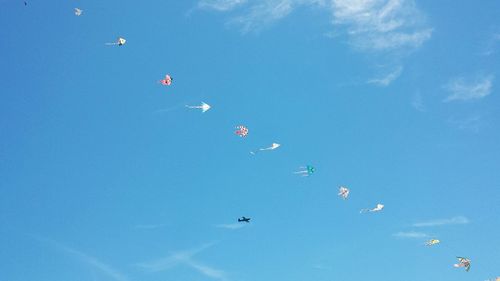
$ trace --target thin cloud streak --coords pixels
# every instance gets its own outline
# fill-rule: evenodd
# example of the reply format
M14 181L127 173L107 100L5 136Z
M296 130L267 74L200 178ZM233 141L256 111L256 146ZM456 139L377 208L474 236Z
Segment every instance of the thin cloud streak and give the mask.
M400 66L390 73L385 76L381 78L372 79L368 81L367 82L367 83L374 84L381 86L385 86L384 87L389 85L401 75L403 68Z
M413 97L411 103L412 107L416 109L416 110L421 112L425 111L425 107L423 101L422 96L418 91Z
M393 234L394 237L403 238L414 238L418 239L419 238L425 238L429 237L429 235L425 233L419 232L409 231L411 232L400 232Z
M56 248L61 250L73 256L78 259L84 263L89 265L94 268L113 279L117 281L128 281L128 278L123 274L109 265L99 260L95 257L89 255L78 250L68 247L53 240L37 236L32 236L36 239L40 241L46 242L52 245Z
M135 228L140 229L155 229L160 228L166 226L166 224L146 224L142 225L135 225Z
M414 223L412 226L415 227L430 227L434 226L455 225L459 225L468 224L470 223L469 219L463 216L458 216L448 219L440 219Z
M485 97L491 94L493 83L494 77L492 74L487 76L479 77L473 80L467 79L463 77L454 78L449 81L443 88L451 93L448 97L443 100L443 102L460 101L466 101L476 99L480 99Z
M203 0L198 3L198 7L202 9L210 9L223 12L224 11L228 11L233 9L246 3L248 1L246 0Z
M113 279L117 281L128 281L128 278L121 273L110 266L102 262L96 258L74 249L67 247L61 247L61 249L77 257L84 262L99 270Z
M210 243L196 249L180 251L172 253L170 256L149 262L143 262L136 265L140 267L149 272L158 272L168 270L176 266L181 265L185 265L197 271L207 277L223 281L227 280L225 272L221 270L211 267L198 261L193 260L193 257L197 254L212 246L215 243Z
M228 229L232 230L239 229L245 227L245 225L241 223L235 223L233 224L223 224L215 225L215 227L220 228Z

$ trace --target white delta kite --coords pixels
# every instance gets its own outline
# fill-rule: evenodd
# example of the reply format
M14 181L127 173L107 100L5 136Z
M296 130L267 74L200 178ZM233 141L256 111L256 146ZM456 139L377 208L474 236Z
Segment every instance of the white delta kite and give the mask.
M281 144L277 143L271 143L273 144L269 147L263 148L261 148L255 151L253 151L249 152L253 155L254 155L260 151L263 151L274 150L281 146Z
M360 212L360 213L371 212L378 212L383 210L384 209L384 205L382 204L377 204L375 208L369 209L370 208L364 209L363 208Z
M200 109L202 110L202 114L211 109L211 106L203 102L202 101L201 105L197 106L194 106L186 105L187 108L194 109Z

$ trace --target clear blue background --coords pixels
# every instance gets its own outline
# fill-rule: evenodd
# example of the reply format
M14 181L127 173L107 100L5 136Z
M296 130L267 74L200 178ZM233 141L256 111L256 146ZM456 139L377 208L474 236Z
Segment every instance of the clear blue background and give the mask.
M5 281L106 280L115 279L48 241L54 241L91 256L120 272L130 280L201 280L210 278L184 265L156 273L147 273L135 264L168 256L173 251L197 248L208 242L217 242L193 258L227 273L228 281L273 280L382 280L386 281L483 280L500 275L499 169L500 165L499 96L495 84L491 95L473 102L442 103L448 94L442 87L450 78L479 72L500 74L499 53L480 55L499 26L499 1L418 1L418 8L426 14L433 29L432 39L403 59L404 70L401 76L386 88L369 83L383 57L354 50L344 35L332 38L324 35L332 30L330 15L318 9L301 9L257 33L241 34L237 28L225 24L228 15L196 9L196 1L28 1L28 7L20 1L0 0L0 279ZM412 222L466 216L470 224L413 229ZM442 244L432 248L421 246L425 239L397 239L393 234L402 231L420 231L441 239ZM241 215L252 217L250 226L232 231L214 226L221 224L232 224ZM452 268L456 255L470 257L473 262L470 273ZM313 177L301 178L292 174L299 166L310 164L317 168ZM480 114L479 128L461 128L452 120L463 120ZM274 141L283 145L274 151L251 156L248 151L268 146ZM381 202L387 206L382 213L359 215L359 209L372 207ZM183 107L206 101L213 109L203 114ZM234 125L247 125L251 132L245 140L234 135ZM351 197L345 202L337 197L338 185L351 187ZM411 104L416 93L421 95L426 111L415 110ZM169 72L174 78L173 86L163 87L156 82ZM128 40L122 47L104 45L120 36ZM81 17L73 15L74 6L85 10Z

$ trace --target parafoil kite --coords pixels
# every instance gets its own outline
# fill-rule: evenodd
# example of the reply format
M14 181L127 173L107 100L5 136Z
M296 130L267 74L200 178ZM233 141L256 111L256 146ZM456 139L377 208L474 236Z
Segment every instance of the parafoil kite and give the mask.
M458 268L463 267L468 272L470 269L471 263L470 259L462 257L457 257L457 258L459 262L460 263L454 264L454 267Z
M363 208L360 212L360 213L371 212L378 212L383 210L384 206L383 204L377 204L375 208L369 209L370 208L364 209Z
M173 80L173 78L169 75L167 74L164 79L163 79L159 81L162 85L169 86L172 84Z
M310 176L315 173L315 168L312 166L308 165L304 167L299 167L299 171L293 172L296 174L303 176Z
M425 244L427 246L432 246L440 243L440 240L436 239L430 239L432 240L428 240Z
M339 191L338 195L344 199L344 200L348 198L350 191L347 187L341 186L340 188L339 186Z
M247 136L249 132L248 128L242 125L240 125L236 127L237 131L236 129L235 134L241 137L245 137Z

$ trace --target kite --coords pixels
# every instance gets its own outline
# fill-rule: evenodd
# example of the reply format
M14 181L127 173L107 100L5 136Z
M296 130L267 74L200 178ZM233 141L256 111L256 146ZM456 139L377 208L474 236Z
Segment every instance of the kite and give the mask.
M343 186L342 185L339 189L339 191L338 195L344 199L344 200L348 198L350 191L349 189Z
M163 79L158 82L162 84L162 85L169 86L172 84L173 80L173 78L168 74L167 74L164 79Z
M240 125L236 127L237 131L236 129L235 134L241 137L245 137L247 136L249 132L248 128L242 125Z
M76 16L80 16L82 13L84 11L78 8L74 8L75 14Z
M202 103L202 104L198 106L192 106L186 105L187 108L196 109L201 109L203 113L207 111L211 108L211 106L203 102Z
M258 152L261 151L274 150L281 146L281 144L275 143L271 143L273 144L269 147L263 148L261 148L255 151L253 151L249 152L253 155L254 155Z
M315 171L315 168L312 166L308 165L304 167L299 167L300 170L293 173L303 176L308 176L312 175Z
M119 37L116 42L110 43L106 43L106 45L116 45L121 46L125 44L126 43L126 39Z
M470 265L471 267L470 261L471 263L470 259L462 257L457 257L459 263L452 265L457 268L464 267L467 272L470 270Z
M363 209L359 212L361 213L370 212L378 212L383 210L384 206L383 204L377 204L377 206L375 208L371 209Z
M436 239L432 239L428 241L424 244L427 246L432 246L440 243L440 240Z

